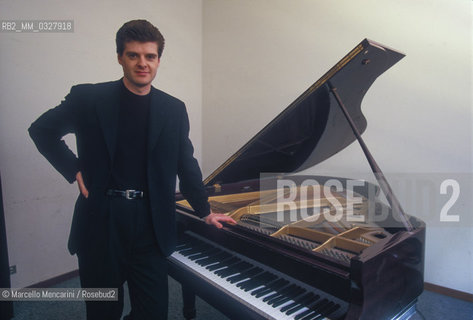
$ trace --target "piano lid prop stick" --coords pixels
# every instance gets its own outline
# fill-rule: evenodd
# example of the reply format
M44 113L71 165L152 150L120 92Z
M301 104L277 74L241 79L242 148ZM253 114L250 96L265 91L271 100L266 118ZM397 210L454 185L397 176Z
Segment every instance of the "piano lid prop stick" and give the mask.
M349 114L338 93L336 86L335 88L329 80L328 82L329 88L336 100L344 115L348 122L360 145L381 188L386 197L386 198L394 212L397 214L401 221L409 232L414 229L412 225L408 219L398 200L394 194L383 173L372 156L362 138L354 122Z

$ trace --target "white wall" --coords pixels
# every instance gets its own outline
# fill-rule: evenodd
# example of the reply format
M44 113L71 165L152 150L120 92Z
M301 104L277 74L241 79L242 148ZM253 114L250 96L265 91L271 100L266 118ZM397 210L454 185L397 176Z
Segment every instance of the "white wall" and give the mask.
M17 273L12 276L12 287L22 287L77 269L76 258L69 255L66 247L73 206L77 192L77 187L66 182L36 150L27 133L27 128L40 114L59 103L74 84L88 82L99 82L119 79L122 74L121 68L116 61L115 33L122 24L131 19L144 18L158 26L166 39L166 45L157 77L153 85L186 101L191 122L191 138L196 146L196 157L201 160L201 114L202 92L201 80L202 42L202 1L189 0L169 1L164 0L146 1L58 1L50 0L24 3L13 0L5 0L0 3L0 20L39 19L74 19L74 33L28 33L0 33L0 169L2 176L10 265L17 265Z
M467 192L466 197L471 199L472 157L472 2L465 0L423 0L413 1L345 0L333 1L311 0L254 0L228 1L204 0L204 66L203 124L204 175L208 175L353 48L364 38L371 39L406 53L406 57L380 77L369 90L363 102L363 110L369 124L363 137L382 169L387 173L395 173L434 176L440 173L460 175L468 184L462 190ZM472 223L470 222L459 227L449 227L428 224L425 281L458 290L473 293ZM314 174L370 172L368 164L360 150L359 145L355 143L329 160L307 172ZM471 216L472 206L468 199L460 208L463 217ZM415 207L406 206L406 211L416 215Z

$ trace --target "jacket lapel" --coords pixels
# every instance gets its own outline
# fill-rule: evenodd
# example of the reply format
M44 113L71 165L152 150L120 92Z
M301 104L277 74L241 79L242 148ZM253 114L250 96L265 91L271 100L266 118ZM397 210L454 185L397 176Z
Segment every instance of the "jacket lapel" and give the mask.
M163 126L164 120L166 118L165 111L165 107L163 103L162 98L159 93L159 91L152 87L151 92L151 100L149 114L148 152L148 155L151 155L151 152L156 145L161 131Z
M97 113L102 129L108 152L112 162L114 158L117 140L117 134L120 105L120 90L121 80L112 83L110 87L101 95L97 101L96 108Z

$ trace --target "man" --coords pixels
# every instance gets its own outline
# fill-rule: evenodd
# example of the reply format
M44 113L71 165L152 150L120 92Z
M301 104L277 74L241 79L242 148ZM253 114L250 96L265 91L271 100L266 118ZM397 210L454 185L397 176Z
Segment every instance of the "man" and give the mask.
M123 69L123 78L117 81L95 84L86 84L74 86L61 104L43 114L31 125L29 132L38 149L57 170L72 184L76 180L80 191L75 207L68 246L70 252L78 256L80 279L82 288L119 288L119 298L117 302L86 302L87 319L120 319L123 307L122 284L127 280L132 308L130 318L135 319L167 319L167 284L166 259L174 250L176 238L175 223L175 200L176 174L180 181L180 190L193 207L197 215L205 218L205 222L222 228L221 222L236 223L225 215L211 213L203 185L199 166L193 155L193 148L189 138L189 123L184 103L150 85L156 74L164 47L164 38L156 27L144 20L136 20L125 23L118 31L116 37L118 60ZM67 146L61 138L68 133L74 133L77 141L77 157Z

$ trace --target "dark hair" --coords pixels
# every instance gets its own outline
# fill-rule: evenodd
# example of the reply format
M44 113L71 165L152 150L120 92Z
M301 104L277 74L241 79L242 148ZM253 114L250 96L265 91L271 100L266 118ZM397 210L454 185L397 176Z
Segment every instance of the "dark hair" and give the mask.
M118 54L121 55L123 54L125 47L125 43L132 41L145 42L156 42L158 47L158 57L160 58L164 49L165 40L158 28L157 28L149 22L145 20L133 20L125 23L118 31L116 35L116 49Z

